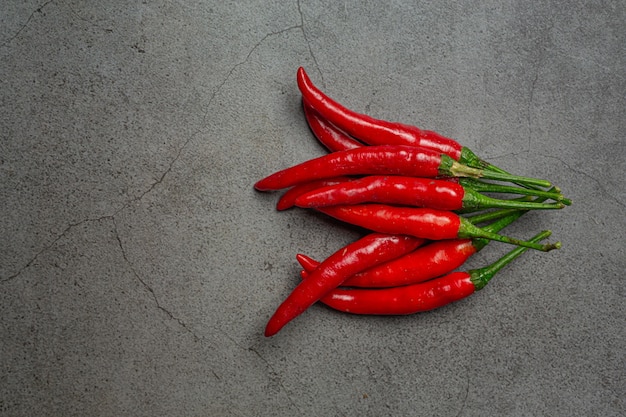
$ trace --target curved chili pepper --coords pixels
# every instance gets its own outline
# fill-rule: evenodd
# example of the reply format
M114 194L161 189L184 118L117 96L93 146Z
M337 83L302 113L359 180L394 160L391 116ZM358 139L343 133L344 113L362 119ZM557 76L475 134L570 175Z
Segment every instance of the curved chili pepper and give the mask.
M468 258L486 246L491 241L481 238L471 239L449 239L438 241L434 241L418 248L411 252L397 258L372 267L356 274L345 281L343 285L347 287L360 287L379 288L406 285L421 282L449 273L466 262ZM482 228L485 230L496 233L512 223L527 211L518 210ZM312 272L319 264L319 262L303 254L297 254L296 258L307 274Z
M305 117L310 128L316 137L329 151L333 152L343 150L358 148L363 146L363 144L352 138L319 115L319 113L310 106L307 102L303 100L303 106Z
M417 146L437 150L464 164L481 168L485 165L473 152L453 139L448 138L433 131L423 130L411 125L377 119L353 111L340 104L326 95L312 83L304 68L300 67L297 72L297 83L305 101L323 117L340 129L357 139L371 145L379 145L388 144Z
M265 336L271 336L275 334L285 325L303 312L311 305L318 301L324 294L340 285L346 278L371 266L400 256L412 250L423 243L423 240L408 236L390 235L372 233L350 244L336 252L319 265L306 281L300 283L277 309L268 322L265 331Z
M298 197L311 191L328 186L350 181L351 178L347 177L339 177L335 178L316 180L296 185L285 192L278 201L276 207L280 211L285 210L294 206Z
M472 270L465 272L455 272L429 281L405 286L379 289L335 289L326 294L320 301L332 308L341 311L354 314L381 315L406 315L435 309L465 298L485 287L491 278L506 265L527 249L519 246L494 263L484 268ZM549 236L550 231L545 231L533 237L530 241L537 242Z
M364 147L335 152L312 159L282 170L262 179L255 184L255 188L261 191L276 190L292 186L301 183L319 179L335 177L345 175L399 175L434 178L440 176L454 177L465 176L498 180L524 182L546 186L550 185L548 181L491 172L469 167L458 163L446 155L427 149L413 146L393 145L381 145Z
M437 240L461 238L483 238L526 247L542 251L549 251L561 247L560 242L542 245L496 234L480 228L476 226L466 219L450 211L423 208L403 207L378 204L362 204L355 205L324 207L316 209L339 220L380 233L397 234L403 234L433 240Z
M371 175L365 177L322 187L305 193L297 198L295 204L300 207L309 208L366 203L370 202L433 208L443 210L499 208L539 209L559 209L565 206L559 203L551 204L497 199L486 196L466 186L448 181L426 178L399 176L383 176Z
M402 286L426 281L449 273L462 265L474 254L479 250L479 243L475 244L473 239L448 239L432 242L396 259L374 266L347 279L342 285L346 287L379 288ZM303 254L297 254L296 259L303 268L301 275L306 276L311 273L319 266L319 262Z

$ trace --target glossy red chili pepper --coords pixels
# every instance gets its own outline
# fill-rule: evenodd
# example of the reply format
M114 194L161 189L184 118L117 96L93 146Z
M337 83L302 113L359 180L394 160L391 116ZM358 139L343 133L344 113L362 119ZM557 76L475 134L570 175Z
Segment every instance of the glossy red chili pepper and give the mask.
M561 247L559 243L541 245L496 234L480 228L474 225L466 219L450 211L376 204L361 204L355 205L324 207L316 209L339 220L377 232L393 234L404 234L432 240L437 240L461 238L484 238L543 251L547 251Z
M311 208L364 203L371 202L434 208L444 210L457 210L463 208L463 198L466 190L460 184L442 180L418 177L369 175L361 178L330 186L326 186L306 192L296 199L295 204L303 208Z
M401 286L421 282L447 274L464 264L467 259L477 251L471 239L448 239L429 243L399 258L374 266L347 279L341 286L351 287L379 288ZM307 274L311 274L320 263L302 254L297 254L296 258Z
M295 204L300 207L311 208L375 202L380 203L421 207L426 207L444 210L503 208L536 209L559 209L565 207L559 203L551 204L497 199L486 196L468 187L449 181L426 178L399 176L382 176L372 175L345 182L326 186L305 193L296 199Z
M303 100L303 105L304 113L310 128L315 136L328 150L332 152L357 148L362 147L363 144L352 138L344 132L342 131L320 116L318 112L315 110Z
M514 180L548 186L549 182L543 180L514 176L476 169L462 165L447 156L432 150L412 146L392 145L381 145L364 147L335 152L312 159L282 170L262 179L255 184L255 188L261 191L276 190L292 186L303 182L346 175L400 175L433 178L439 176L455 177L460 176L482 177L490 179L510 181Z
M379 289L335 289L326 294L320 301L332 308L344 312L356 314L381 315L406 315L435 309L465 298L484 287L494 275L506 265L526 250L526 248L518 247L494 263L487 267L466 272L456 272L424 282L405 286ZM550 235L550 231L545 231L534 237L531 241L536 242Z
M316 180L296 185L285 192L281 197L277 203L276 208L280 211L288 209L294 206L297 198L310 191L332 185L335 185L344 182L350 181L351 177L337 177L326 179Z
M345 281L343 285L349 287L373 287L378 288L405 285L421 282L449 273L466 262L468 258L483 248L489 243L489 239L476 238L472 239L450 239L431 242L418 248L408 254L372 267L356 274ZM517 210L486 226L482 229L496 233L512 223L524 214L526 210ZM307 273L311 273L320 263L303 254L297 254L296 258ZM479 221L486 216L476 217Z
M352 111L329 97L313 84L304 69L300 67L297 73L297 83L305 101L323 117L340 129L357 139L371 145L378 145L389 144L418 146L436 150L449 156L456 160L468 165L480 167L484 165L474 153L454 140L432 131L422 130L414 126L400 123L376 119L369 116Z
M271 336L275 334L285 325L303 312L311 305L318 301L324 294L340 285L346 278L374 265L400 256L412 250L424 242L422 240L407 236L391 235L372 233L350 244L336 252L325 260L310 276L306 281L301 282L278 308L268 322L265 331L265 336Z
M442 164L441 155L435 151L409 146L395 146L386 145L364 147L336 152L315 158L277 172L257 182L255 188L262 191L286 188L303 182L346 175L386 174L393 175L409 175L421 177L435 177L442 174L439 169Z

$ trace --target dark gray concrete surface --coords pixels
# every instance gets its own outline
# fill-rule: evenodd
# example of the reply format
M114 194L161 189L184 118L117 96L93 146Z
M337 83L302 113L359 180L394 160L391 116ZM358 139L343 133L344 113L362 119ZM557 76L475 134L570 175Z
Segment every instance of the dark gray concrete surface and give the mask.
M461 2L266 2L29 0L4 2L0 16L0 416L622 416L626 414L624 270L626 266L625 243L626 5L623 1ZM506 230L511 235L526 237L550 228L564 248L548 253L529 252L497 276L484 290L461 302L433 312L404 317L360 317L337 313L317 304L269 340L261 335L268 317L298 281L297 251L322 259L361 233L304 210L274 211L278 193L256 193L251 184L267 174L324 153L305 125L295 78L297 66L305 66L315 83L343 104L376 117L413 124L454 137L489 160L516 173L551 179L575 202L564 210L529 214ZM493 244L470 261L468 267L483 266L509 249L505 244Z

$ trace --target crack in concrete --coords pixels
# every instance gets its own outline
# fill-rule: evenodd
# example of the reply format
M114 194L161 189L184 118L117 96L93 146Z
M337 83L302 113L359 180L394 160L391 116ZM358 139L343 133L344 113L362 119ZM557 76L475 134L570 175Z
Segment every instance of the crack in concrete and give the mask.
M216 97L232 76L236 69L244 65L252 55L267 39L298 28L302 32L311 56L320 75L322 74L304 29L304 19L299 0L297 6L301 21L300 25L291 26L265 35L256 43L252 47L243 60L232 66L222 81L216 88L209 99L201 126L194 132L190 136L182 145L163 173L139 195L127 201L111 214L95 218L87 218L69 225L47 245L40 250L23 266L15 273L3 279L0 279L0 284L18 277L35 263L39 257L48 251L74 228L91 221L111 220L113 224L115 237L123 258L133 275L150 295L156 307L177 323L186 331L190 333L196 341L204 339L196 334L187 324L162 305L155 291L140 275L129 260L126 250L119 234L116 216L131 205L141 200L163 182L181 156L184 150L195 137L200 134L205 127L210 108ZM221 331L233 344L239 348L253 353L264 362L294 408L301 411L289 394L281 379L279 374L271 364L254 348L246 348L240 345L227 334ZM46 6L55 0L49 0L31 14L24 25L10 38L0 46L5 46L18 36L28 24L36 12L40 12ZM214 370L210 370L217 380L222 380Z
M530 86L527 110L527 118L528 132L527 149L529 152L532 148L532 139L533 135L532 122L532 111L535 91L539 77L540 70L544 64L548 50L548 42L550 33L554 27L554 23L552 20L549 26L542 30L534 40L535 46L532 51L537 51L538 55L537 60L534 66L535 74Z
M286 397L293 407L301 413L302 411L293 400L289 394L282 381L282 379L278 373L269 361L262 356L254 347L248 347L247 351L253 352L261 361L265 363L273 377L274 377L281 388L285 393ZM233 340L233 343L241 348L244 348L235 343Z
M74 228L91 221L99 221L107 219L113 222L115 236L123 258L134 276L151 296L157 308L167 315L170 319L178 323L183 329L191 334L196 341L202 340L186 323L162 305L154 289L143 280L128 258L126 250L120 237L116 220L116 216L131 205L141 200L163 182L181 156L184 150L189 144L205 127L209 109L217 95L228 81L236 69L245 64L256 49L269 38L299 27L293 26L279 31L267 34L253 46L246 56L244 60L236 64L228 71L224 80L220 83L211 96L200 127L197 131L193 132L180 148L161 175L142 193L126 202L112 214L96 218L89 218L70 224L56 237L47 245L40 250L23 266L16 272L4 279L0 279L0 283L12 280L18 277L35 263L39 257L48 251ZM273 367L255 349L250 349L265 363L277 379L280 386L293 406L298 409ZM215 371L211 370L216 380L222 380ZM226 335L232 343L242 349L230 336ZM37 10L39 11L53 0L50 0ZM18 31L13 38L19 35ZM24 27L29 23L27 21Z
M207 105L207 109L204 113L202 123L199 129L191 134L178 150L175 156L168 165L164 172L147 189L137 196L129 200L111 214L97 218L88 218L75 223L70 223L51 243L40 250L23 266L15 273L5 278L0 279L0 283L8 281L18 277L36 261L41 255L47 251L57 242L67 234L71 229L88 221L99 220L106 218L110 218L114 219L119 213L126 209L132 204L142 200L147 195L153 191L157 186L163 182L181 156L184 150L194 138L202 132L206 125L206 120L209 113L209 109L218 93L219 93L237 68L245 64L256 49L269 38L286 32L295 29L300 29L304 32L301 25L294 25L265 35L252 47L243 60L235 64L227 73L223 81L217 87L211 96ZM32 13L28 20L18 32L10 39L5 44L9 42L19 34L32 18L33 15L55 0L49 0ZM303 21L302 14L300 19Z
M219 332L222 335L232 343L236 347L240 349L245 352L246 351L254 353L266 366L269 370L271 374L271 377L275 379L282 390L286 394L287 399L294 408L300 412L302 411L294 401L292 397L289 394L289 392L284 385L281 377L272 364L257 351L255 347L251 346L246 348L239 343L234 339L226 332L222 329L218 327L214 327L215 331ZM212 371L215 377L219 380L222 379L217 376L214 371Z
M146 190L139 195L131 199L124 204L120 209L116 210L112 216L113 217L118 214L122 211L127 208L132 204L142 200L145 196L154 190L158 185L162 183L167 175L172 171L173 167L180 157L183 151L188 145L191 141L201 130L201 129L190 135L190 136L183 144L178 150L176 155L174 157L170 162L165 170L156 181L151 184Z
M71 14L75 16L77 19L87 23L92 26L107 33L111 33L115 30L111 28L106 28L97 23L86 18L82 16L77 12L74 9L74 8L69 5L67 5L68 8Z
M202 340L183 320L176 316L169 310L162 305L153 288L144 280L140 276L129 259L118 230L118 226L114 216L103 216L96 218L89 218L69 225L48 245L39 251L30 261L14 274L4 279L0 280L0 284L18 277L27 269L34 264L39 257L44 253L49 250L58 242L63 238L68 235L71 230L88 222L99 222L105 220L110 220L113 224L113 230L115 238L117 242L123 258L133 275L150 295L153 300L156 307L168 316L170 320L175 321L180 327L193 336L196 342ZM217 380L222 380L215 371L211 369L212 373Z
M4 278L0 279L0 283L4 283L16 278L35 263L39 257L49 250L59 241L69 233L72 229L81 225L88 222L94 222L99 221L113 217L111 216L103 216L98 218L88 218L74 223L70 223L64 230L47 245L37 252L25 265L18 269L15 273Z
M26 21L15 33L2 43L1 42L0 47L7 47L12 41L18 37L23 30L25 30L36 13L41 13L44 8L56 0L48 0L32 12L29 16Z
M532 109L534 97L534 93L539 76L539 66L535 66L535 74L534 78L531 83L529 94L528 104L527 109L527 119L528 133L527 150L530 150L532 147L532 137L533 133L532 124Z
M122 254L123 259L128 265L131 271L135 277L150 294L159 310L163 311L170 319L175 321L188 332L193 336L196 341L201 339L193 330L188 327L186 323L176 316L169 310L162 306L155 292L141 277L128 258L126 251L119 235L117 223L113 215L107 215L102 217L85 219L67 226L51 243L47 245L34 255L32 259L15 273L1 280L0 283L4 283L16 278L22 274L25 270L29 268L36 262L38 258L51 249L58 242L67 235L71 230L88 222L97 222L105 220L109 220L113 222L115 237Z
M626 208L626 203L623 202L618 198L612 194L607 189L603 184L603 182L597 179L592 175L580 169L575 168L570 165L566 162L560 158L555 156L549 155L542 155L544 156L556 160L562 164L568 169L573 172L580 174L590 179L596 183L598 188L604 193L615 201L619 205L623 208Z
M251 56L257 48L269 38L289 31L294 29L298 29L301 27L299 25L295 25L280 30L275 32L270 32L265 35L255 44L251 48L246 55L244 59L234 64L226 74L226 75L222 81L217 87L209 99L207 105L207 109L204 114L203 121L203 126L205 125L207 116L209 113L209 109L218 93L219 93L231 77L235 70L240 67L247 63Z
M201 129L199 129L188 138L178 150L175 156L168 165L168 166L158 179L154 182L144 191L139 195L127 201L119 208L109 215L105 215L97 218L87 218L75 223L70 223L57 237L53 239L51 243L40 250L22 267L15 273L5 278L0 279L0 283L8 281L17 277L30 266L44 253L49 250L73 228L86 222L107 219L111 219L115 220L115 216L116 216L132 204L142 200L145 196L154 190L158 185L162 183L167 175L172 171L174 164L178 161L184 150L195 136L200 133Z
M140 200L153 190L157 185L161 184L167 175L172 170L174 165L180 157L184 149L196 134L192 134L180 148L175 156L161 176L144 191L138 196L131 199L123 204L119 209L115 210L112 214L103 216L96 218L87 218L75 223L70 223L58 236L53 239L51 243L47 245L36 253L25 265L18 269L18 271L6 278L0 279L0 283L8 281L18 277L21 273L31 266L42 254L49 250L73 228L78 226L86 222L103 220L104 219L114 219L121 212L127 208L132 204Z
M153 288L143 280L128 258L127 254L119 234L117 223L114 217L111 218L114 228L114 233L123 258L134 276L150 294L157 308L162 311L172 320L176 321L181 327L192 335L195 341L199 341L200 337L190 328L188 327L186 323L172 313L161 304Z

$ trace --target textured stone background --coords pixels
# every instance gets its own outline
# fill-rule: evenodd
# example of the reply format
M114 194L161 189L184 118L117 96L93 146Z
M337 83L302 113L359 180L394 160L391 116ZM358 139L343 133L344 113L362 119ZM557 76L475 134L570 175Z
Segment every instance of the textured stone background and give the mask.
M5 1L0 17L0 416L267 416L271 415L342 416L622 416L626 413L624 272L626 268L625 242L626 8L624 1L456 2L320 2L114 1ZM549 227L564 248L548 254L527 253L471 298L434 312L407 317L354 317L315 306L270 340L261 335L267 319L298 280L297 251L322 259L359 235L358 231L302 210L275 212L276 193L255 193L251 184L271 172L324 153L306 126L295 81L296 68L302 65L329 95L358 111L435 130L455 138L497 164L517 173L554 180L575 203L563 211L529 214L506 231L524 238ZM495 243L470 261L469 267L485 265L510 248Z

